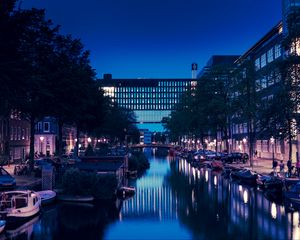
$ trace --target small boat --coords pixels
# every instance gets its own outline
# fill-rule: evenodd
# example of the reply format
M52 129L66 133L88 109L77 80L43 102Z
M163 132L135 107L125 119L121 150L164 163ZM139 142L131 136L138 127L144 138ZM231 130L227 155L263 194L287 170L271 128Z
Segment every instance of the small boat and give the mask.
M36 192L41 198L41 204L44 205L45 205L53 203L56 197L56 192L51 190L43 190L45 191L40 191Z
M295 184L295 185L291 187L291 189L284 192L284 197L292 202L297 203L299 204L300 202L300 183L299 183Z
M223 170L224 169L223 164L221 161L214 160L211 162L211 166L212 170Z
M300 179L298 178L285 178L284 181L284 185L286 189L287 190L288 190L292 187L294 186L298 183L300 183Z
M12 191L2 192L0 196L1 201L0 202L0 213L5 220L6 220L8 224L19 222L30 218L39 213L41 204L41 199L39 195L33 191L27 190L25 191Z
M271 191L276 193L277 191L277 193L281 193L283 189L284 183L282 179L277 177L271 177L270 179L266 179L264 182L264 189L267 191Z
M242 170L242 168L240 168L232 166L225 165L224 169L223 170L222 176L227 179L231 177L230 176L231 172L234 172Z
M6 225L6 221L4 220L0 220L0 234L3 232Z
M262 189L266 188L265 187L265 185L264 185L266 181L271 179L271 176L269 175L262 175L258 174L256 181L256 182L259 188L260 187Z
M242 183L250 185L256 185L257 174L256 173L251 171L252 170L244 169L243 170L237 171L232 171L230 175L231 179L234 180L240 181Z
M135 193L136 190L135 187L130 187L122 186L124 187L120 187L117 191L117 192L118 197L125 199L125 198L132 197Z
M61 194L57 196L57 199L61 201L74 202L90 202L94 201L94 197L92 196L87 196L75 195L71 195Z

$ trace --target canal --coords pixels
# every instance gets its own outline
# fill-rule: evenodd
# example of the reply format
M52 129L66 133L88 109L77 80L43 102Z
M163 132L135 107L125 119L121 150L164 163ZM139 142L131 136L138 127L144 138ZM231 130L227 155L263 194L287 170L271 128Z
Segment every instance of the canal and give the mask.
M268 200L261 191L233 183L222 177L219 173L203 169L199 170L194 168L184 160L178 159L160 158L153 156L148 152L151 166L144 176L132 182L137 191L134 197L123 202L95 204L60 204L44 209L42 214L24 225L6 232L6 236L10 239L85 239L208 239L300 239L299 212Z

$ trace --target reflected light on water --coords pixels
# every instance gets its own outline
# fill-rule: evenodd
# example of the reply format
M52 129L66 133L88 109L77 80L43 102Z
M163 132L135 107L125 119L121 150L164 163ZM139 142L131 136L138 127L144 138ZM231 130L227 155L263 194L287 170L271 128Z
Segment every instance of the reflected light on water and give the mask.
M194 205L195 201L195 193L193 189L192 191L192 202Z
M300 239L300 235L299 220L299 214L298 212L294 212L293 214L292 212L292 216L293 232L293 238L294 240L298 240Z
M208 171L205 171L205 181L208 182Z
M196 178L196 172L195 168L192 168L192 173L195 180Z
M271 205L271 215L273 219L276 219L277 217L277 210L276 205L277 204L273 203Z
M217 186L217 176L214 176L214 185Z
M245 204L249 203L248 202L248 191L246 190L244 190L243 195L243 199Z

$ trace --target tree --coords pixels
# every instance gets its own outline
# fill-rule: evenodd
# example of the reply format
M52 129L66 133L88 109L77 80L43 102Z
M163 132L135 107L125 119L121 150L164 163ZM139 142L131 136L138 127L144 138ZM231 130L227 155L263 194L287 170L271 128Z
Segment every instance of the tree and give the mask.
M98 90L94 79L96 74L90 65L89 56L89 52L84 50L83 45L79 39L74 39L69 35L65 36L61 35L57 35L54 42L54 50L51 57L49 67L49 73L47 77L47 88L52 90L51 91L49 114L57 118L58 124L58 155L62 155L62 134L63 124L67 123L71 124L76 123L81 130L90 131L100 125L103 118L103 92Z
M253 156L256 140L256 135L258 124L258 107L259 99L257 95L256 88L256 75L253 62L247 59L243 59L239 64L237 68L233 71L232 78L232 90L231 88L232 96L232 102L231 106L233 115L239 116L238 118L233 120L234 123L247 123L247 134L249 149L249 157L250 165L253 166Z
M120 141L129 140L127 139L133 133L132 137L137 135L137 130L134 124L132 123L136 122L136 119L134 114L131 110L120 107L115 103L110 102L111 100L109 99L110 104L106 115L104 121L103 126L101 131L100 131L103 135L108 136L115 141Z
M34 144L35 124L37 120L43 117L47 113L48 105L48 100L51 96L51 92L47 87L47 76L49 72L49 60L53 51L53 41L59 27L54 27L51 21L46 19L44 10L31 9L33 10L19 10L16 14L15 18L18 23L19 37L21 44L19 50L23 58L26 65L26 72L22 80L23 93L19 95L20 97L17 107L29 120L31 125L30 136L30 166L33 167L34 151Z

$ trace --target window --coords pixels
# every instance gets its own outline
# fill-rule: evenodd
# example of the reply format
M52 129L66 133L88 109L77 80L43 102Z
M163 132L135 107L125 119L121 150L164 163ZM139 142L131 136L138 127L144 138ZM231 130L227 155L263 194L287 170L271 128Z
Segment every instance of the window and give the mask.
M281 56L281 46L277 44L276 46L275 44L275 59L276 59Z
M269 75L268 78L268 84L269 86L273 85L275 81L274 80L274 73L273 73Z
M256 80L255 83L256 92L260 91L261 89L261 84L260 80Z
M272 62L274 60L273 49L272 47L267 53L268 63Z
M37 128L38 132L40 132L42 131L42 123L40 122L38 122L38 130Z
M50 123L48 122L44 122L44 132L50 132Z
M257 58L255 61L255 69L258 70L260 69L260 58Z
M266 54L263 54L261 57L261 67L262 69L265 65L266 67Z
M262 89L267 88L267 81L266 77L263 77L261 80L261 87Z

